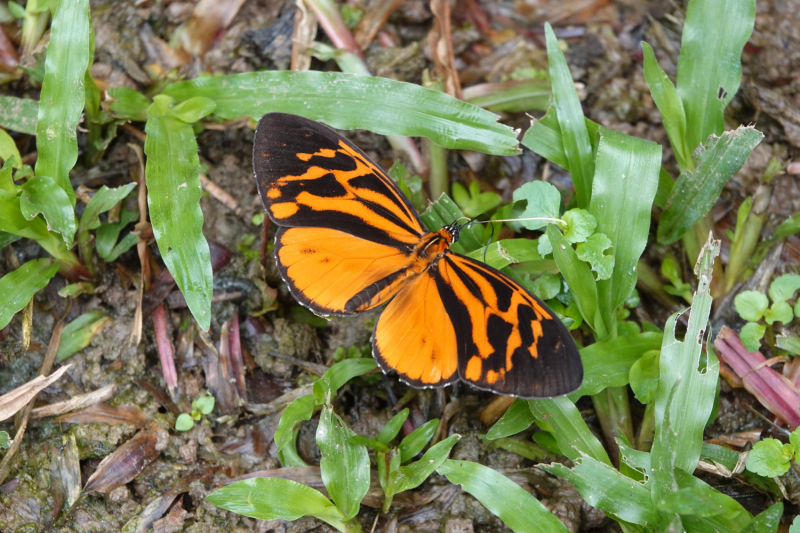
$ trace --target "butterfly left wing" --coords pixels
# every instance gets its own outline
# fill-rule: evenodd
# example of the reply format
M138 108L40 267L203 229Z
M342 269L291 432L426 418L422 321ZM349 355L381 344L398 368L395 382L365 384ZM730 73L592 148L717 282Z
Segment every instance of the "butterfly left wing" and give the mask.
M568 330L558 318L544 303L507 276L487 265L454 253L448 253L437 262L437 277L439 293L455 330L458 344L458 367L460 378L478 388L525 398L555 397L571 393L580 387L583 377L583 368L578 350Z

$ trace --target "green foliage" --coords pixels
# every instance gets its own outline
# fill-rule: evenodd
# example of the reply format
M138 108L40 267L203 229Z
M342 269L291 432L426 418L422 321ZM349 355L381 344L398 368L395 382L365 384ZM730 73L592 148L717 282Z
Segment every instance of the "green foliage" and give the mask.
M787 300L792 299L800 286L800 275L792 274L784 274L773 281L770 285L768 293L772 302L770 306L767 296L758 291L751 290L743 291L735 296L734 302L737 312L743 319L748 321L740 332L740 338L744 346L750 351L758 351L760 342L768 328L778 321L787 326L795 316L800 316L800 302L796 305L794 310ZM767 324L758 323L763 319Z
M474 181L469 184L469 190L458 182L452 184L452 198L461 209L466 216L471 218L476 217L498 206L502 201L499 195L494 192L481 192L480 185L478 182Z
M687 303L691 303L692 297L691 285L687 283L683 282L678 266L676 258L671 254L667 252L662 260L661 273L670 281L671 285L665 285L664 290L669 294L682 297Z
M612 247L612 243L606 234L596 233L587 238L585 242L579 243L576 248L576 254L577 258L590 264L591 270L597 273L597 281L606 280L611 277L615 260L614 256L605 255L604 251Z
M0 278L0 329L4 328L11 320L15 314L26 306L36 292L44 288L58 270L58 265L51 259L42 258L26 262L17 269Z
M178 431L187 431L193 428L195 424L195 421L201 420L202 416L210 414L213 410L215 403L215 398L212 396L204 396L197 399L192 402L192 409L191 413L182 413L176 418L175 429Z
M0 449L6 449L10 447L13 441L10 438L8 433L4 431L0 431Z
M637 399L644 404L648 404L654 396L659 383L659 362L660 350L652 350L647 352L631 366L630 377L630 385Z
M753 472L766 477L776 477L784 474L790 469L790 462L795 454L795 450L791 443L784 443L772 438L766 438L756 443L753 447L748 456L746 464L746 468Z
M523 219L536 218L547 218L558 219L560 214L561 196L558 190L552 185L548 183L540 181L535 181L526 183L514 191L513 196L515 202L526 200L526 206L524 211L520 214L519 218ZM520 224L524 227L530 230L536 230L546 226L549 221L541 220L521 220Z
M58 361L63 361L75 353L89 346L93 337L112 319L101 311L90 311L83 314L65 326L62 333L60 346L56 356Z

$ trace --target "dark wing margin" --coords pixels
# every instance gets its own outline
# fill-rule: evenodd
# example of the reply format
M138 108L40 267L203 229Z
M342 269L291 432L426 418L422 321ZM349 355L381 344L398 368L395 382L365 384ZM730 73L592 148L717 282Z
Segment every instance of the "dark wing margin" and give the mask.
M321 227L339 230L360 238L410 251L426 231L413 207L394 182L361 150L335 131L317 122L295 115L280 113L273 113L262 116L254 136L253 163L259 192L267 213L277 225L292 227Z
M583 377L583 368L579 352L568 330L553 312L540 300L507 276L487 265L454 253L447 253L437 264L435 277L444 305L454 327L458 345L458 366L460 378L478 388L524 398L547 398L570 394L580 387Z

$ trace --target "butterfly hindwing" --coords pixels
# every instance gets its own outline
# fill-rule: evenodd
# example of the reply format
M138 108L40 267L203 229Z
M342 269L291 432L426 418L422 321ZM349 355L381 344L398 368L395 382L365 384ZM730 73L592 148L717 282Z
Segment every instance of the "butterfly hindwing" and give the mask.
M319 227L333 229L370 241L396 247L409 252L426 232L416 212L394 182L358 148L335 131L319 123L299 116L272 112L262 117L256 131L254 144L253 163L260 195L269 215L278 225L292 227Z
M436 278L443 304L453 324L458 344L458 368L461 379L479 388L503 394L529 398L553 397L571 393L580 387L583 375L580 355L566 327L545 304L507 276L487 265L454 253L447 253L437 262Z
M384 372L396 370L403 381L415 387L440 387L458 380L457 340L454 329L443 303L435 277L435 265L407 282L381 314L374 328L373 354Z

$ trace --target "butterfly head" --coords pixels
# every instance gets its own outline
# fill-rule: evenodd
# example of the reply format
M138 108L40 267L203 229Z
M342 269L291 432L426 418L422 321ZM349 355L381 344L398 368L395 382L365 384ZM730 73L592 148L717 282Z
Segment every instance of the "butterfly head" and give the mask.
M455 242L458 240L460 232L462 229L470 225L476 219L474 218L470 219L466 222L462 224L458 224L459 221L464 219L467 217L461 217L457 219L452 223L443 227L443 230L447 231L452 237L451 242Z

